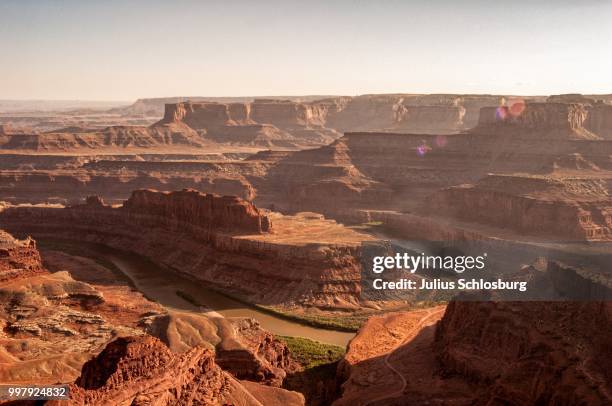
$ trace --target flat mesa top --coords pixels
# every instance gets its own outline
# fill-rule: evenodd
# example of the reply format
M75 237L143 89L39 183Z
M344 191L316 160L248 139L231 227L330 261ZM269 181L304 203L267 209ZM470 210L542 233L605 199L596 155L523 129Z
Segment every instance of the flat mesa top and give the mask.
M293 216L289 216L278 213L267 213L273 224L273 232L268 234L235 236L239 238L253 240L284 245L293 245L300 246L312 244L321 245L333 244L346 245L357 245L364 241L373 241L375 238L364 233L359 232L349 228L332 220L325 219L322 215L311 213L299 213Z

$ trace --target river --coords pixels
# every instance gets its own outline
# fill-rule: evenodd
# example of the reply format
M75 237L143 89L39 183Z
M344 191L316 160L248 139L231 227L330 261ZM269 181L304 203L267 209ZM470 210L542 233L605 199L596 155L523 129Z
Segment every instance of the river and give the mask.
M198 313L205 313L207 309L198 306L178 295L177 292L184 292L196 302L225 317L247 317L256 319L264 329L276 335L304 337L324 343L345 346L355 333L330 330L308 326L281 318L258 310L206 287L204 283L194 281L165 269L138 255L125 253L101 246L81 243L69 243L76 249L81 245L96 256L112 263L131 280L136 288L148 298L156 301L169 310L177 310Z

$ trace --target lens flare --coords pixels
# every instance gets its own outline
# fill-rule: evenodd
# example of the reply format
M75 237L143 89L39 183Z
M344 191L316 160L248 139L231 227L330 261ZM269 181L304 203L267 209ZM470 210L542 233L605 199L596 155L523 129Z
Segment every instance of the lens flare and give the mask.
M448 140L446 136L442 135L437 135L435 138L435 142L438 147L442 148L446 146L448 142Z
M429 152L430 148L427 144L424 143L418 146L417 145L416 151L418 156L423 157Z
M498 106L496 110L496 120L499 121L504 121L508 116L508 108L505 106Z
M517 117L521 115L525 109L525 104L524 100L520 99L515 99L510 102L510 106L509 110L510 114L514 117Z

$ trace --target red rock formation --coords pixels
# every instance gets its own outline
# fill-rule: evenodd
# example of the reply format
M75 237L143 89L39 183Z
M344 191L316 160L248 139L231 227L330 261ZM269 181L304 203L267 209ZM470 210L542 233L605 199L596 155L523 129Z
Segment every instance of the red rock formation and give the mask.
M249 145L261 147L294 148L298 139L289 133L269 124L249 124L245 125L229 125L209 133L208 137L217 142L224 143L228 143L238 145Z
M224 385L257 399L280 399L296 405L304 403L301 395L278 389L265 389L256 384L250 385L247 393L230 375L280 387L287 373L300 367L292 360L286 345L261 328L255 320L227 319L220 317L209 318L204 314L169 311L143 298L141 294L120 283L113 272L85 258L57 252L45 252L45 262L54 273L44 270L33 240L19 241L1 231L1 249L7 248L10 258L0 257L0 326L4 332L0 340L0 380L5 383L53 383L74 380L75 372L83 366L82 373L73 390L72 401L76 404L113 399L129 387L139 399L148 396L141 393L172 378L185 377L185 391L192 387L199 388L197 380L205 377L193 376L194 368L214 368L216 376L205 373L206 378L223 377ZM121 338L108 345L95 359L83 364L91 356L98 353L113 337L135 334L139 337ZM88 206L102 210L106 207L99 199L91 198ZM170 349L151 336L143 336L142 328L168 342ZM22 267L26 261L37 266L39 271L27 273ZM169 404L191 404L187 400L172 400ZM203 390L215 399L220 396L207 388ZM228 372L221 372L214 362L218 360ZM84 213L87 205L73 209ZM215 348L215 353L202 348ZM153 372L157 367L160 375ZM205 360L198 359L202 353Z
M294 372L299 369L299 365L291 358L288 347L268 332L262 329L257 321L253 319L241 319L233 322L233 328L235 328L240 346L230 340L225 340L216 346L216 362L225 370L230 372L239 379L245 379L280 387L288 373Z
M124 334L142 334L135 326L144 311L159 310L159 306L148 301L138 293L121 284L112 273L96 265L79 263L78 272L68 267L75 277L68 272L66 267L55 268L53 273L42 267L40 255L33 240L19 241L0 231L0 325L2 331L0 338L0 383L30 383L41 384L71 381L86 358L99 351L111 338ZM103 286L88 283L76 278L88 271L94 274L95 281L105 280ZM49 257L45 255L47 265ZM110 277L104 273L111 273Z
M297 103L286 100L260 99L256 99L251 105L251 118L255 121L263 123L269 123L281 128L293 128L319 126L324 126L326 119L327 110L325 104L320 105L317 103Z
M612 145L608 140L590 139L592 135L585 127L588 110L584 105L557 103L527 103L525 108L508 112L505 120L495 116L496 109L484 108L481 125L473 131L445 136L386 133L348 133L330 145L312 150L296 152L281 159L267 171L265 183L259 187L260 196L276 198L275 206L287 210L303 210L316 211L348 221L368 221L362 210L378 210L420 213L427 216L442 215L536 235L556 235L561 238L578 239L609 239L609 186ZM506 179L505 184L493 188L490 181L494 178ZM500 173L504 176L490 177L490 173ZM567 221L560 226L557 216Z
M440 137L431 135L386 133L347 133L342 138L327 146L317 149L297 152L281 160L270 168L266 176L267 181L260 189L261 195L275 195L277 205L289 210L321 212L341 218L349 218L356 209L375 208L381 210L396 210L407 211L415 208L415 204L439 188L476 179L490 169L490 162L481 160L488 155L486 151L476 151L471 146L478 141L465 134ZM419 155L419 148L423 148L423 153ZM276 188L268 192L267 187Z
M240 122L240 118L244 119L246 111L242 111L236 107L236 104L232 104L232 109L228 104L200 102L202 103L183 102L185 103L167 104L163 119L160 123L170 123L183 122L193 129L200 130L209 130ZM232 112L236 113L236 120L234 120L231 114ZM240 124L247 124L246 120Z
M174 192L169 194L149 191L139 191L120 208L81 205L63 209L28 207L9 208L0 213L0 219L7 228L31 232L35 235L48 235L72 239L93 241L146 256L159 264L212 284L257 303L280 304L298 304L335 308L355 308L359 306L360 254L361 243L373 238L348 229L334 222L320 218L288 217L273 213L263 214L249 203L233 197L208 197L193 191Z
M431 133L443 133L454 132L459 129L463 129L463 118L465 114L465 109L461 106L445 106L441 105L423 106L403 106L397 110L395 118L396 122L393 128L396 131L400 130L412 132Z
M593 133L605 139L612 139L612 105L601 103L597 103L587 107L588 111L588 115L585 124L586 128Z
M599 139L598 135L592 133L584 126L589 113L585 105L581 104L551 103L524 103L520 102L511 106L493 107L486 107L481 110L479 122L475 132L512 133L519 135L528 135L533 134L539 137L562 139Z
M406 312L371 318L351 342L346 355L339 368L339 374L345 378L342 396L334 405L349 405L357 402L383 404L465 404L482 405L501 404L514 405L537 404L609 404L612 400L612 390L609 366L612 362L612 353L609 347L610 331L604 327L610 325L612 314L610 303L476 302L451 302L435 328L432 324L440 317L433 311Z
M272 225L270 219L256 208L253 204L233 196L217 196L209 194L202 194L194 190L184 190L179 192L165 193L149 190L134 191L130 198L124 203L123 208L128 212L128 216L135 218L148 216L186 223L204 230L227 230L237 233L263 233L272 231Z
M57 402L57 404L125 404L142 405L146 404L167 405L204 405L227 404L261 405L259 386L251 386L247 389L216 365L213 351L200 347L196 347L180 355L172 353L163 343L151 336L120 338L112 342L96 357L84 364L81 375L71 387L71 398L69 402ZM305 402L300 394L279 389L269 389L261 388L262 392L275 391L278 402L268 403L272 405L301 405Z
M489 175L474 185L465 185L448 188L436 193L428 203L426 212L465 221L470 221L493 226L506 230L514 230L522 234L545 236L573 240L609 240L612 236L612 206L605 183L598 179L556 179L552 177L534 176Z
M184 102L167 105L162 123L183 123L199 131L206 131L209 137L219 142L239 142L254 145L267 145L281 147L291 147L306 142L313 144L326 144L338 137L337 131L391 130L416 131L433 134L450 133L469 128L464 122L466 111L464 103L470 108L469 126L477 120L478 108L482 106L496 106L500 97L488 96L477 97L453 95L365 95L353 98L341 97L304 102L273 99L257 99L249 103L234 103ZM267 125L270 129L265 133L253 125Z
M122 149L153 149L161 147L188 148L199 148L207 144L195 130L179 123L174 123L150 127L134 126L113 126L98 130L63 132L58 131L43 133L26 133L14 134L0 139L0 148L7 150L42 152L75 151L93 150L104 151Z
M332 131L324 129L325 115L327 111L326 104L303 103L286 100L278 100L258 99L251 103L218 103L202 102L198 103L186 102L166 105L166 111L162 120L156 125L183 124L198 131L207 133L207 138L220 142L246 145L294 148L301 143L320 145L330 141L338 135Z
M63 204L72 204L92 194L100 195L109 203L121 203L130 196L133 190L145 188L163 190L197 189L203 192L224 195L235 195L250 201L256 197L256 189L249 179L259 179L272 163L255 162L247 163L224 160L220 162L190 161L186 158L180 161L174 160L172 155L159 157L162 161L143 160L138 154L132 157L121 157L118 161L107 157L95 158L42 156L35 159L22 156L11 155L2 157L0 173L0 200L6 200L16 203L28 202L33 203L55 202ZM53 197L49 192L53 189Z
M608 344L610 340L610 331L605 329L612 321L612 308L609 303L485 303L451 302L436 332L436 346L442 371L449 376L456 374L469 381L473 382L479 404L489 404L493 402L508 404L607 404L612 402L612 377L608 368L612 363L612 353Z
M43 272L42 262L34 240L30 238L23 240L18 240L0 229L0 283L19 278L29 277L39 273Z

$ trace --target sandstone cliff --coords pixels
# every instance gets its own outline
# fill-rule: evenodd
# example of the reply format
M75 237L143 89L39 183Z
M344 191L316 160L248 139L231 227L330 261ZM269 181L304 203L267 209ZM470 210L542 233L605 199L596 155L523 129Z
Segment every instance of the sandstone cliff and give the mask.
M130 198L123 205L128 217L135 219L151 217L162 219L167 219L167 223L174 222L187 224L205 230L215 231L220 230L227 230L233 233L263 233L272 231L272 225L269 217L259 211L253 204L233 196L218 196L210 194L205 195L193 190L186 190L170 193L162 193L151 190L140 190L134 192ZM92 202L88 201L85 207L92 207Z
M435 346L443 373L449 376L456 374L468 381L473 382L479 404L494 402L509 404L605 404L612 401L611 392L609 366L612 361L612 354L607 344L609 332L604 326L610 326L612 314L611 303L476 303L455 302L450 304L437 329Z
M126 156L117 159L107 156L93 157L43 156L38 159L32 159L18 155L9 155L2 158L0 174L0 199L18 203L58 203L66 205L81 201L91 195L99 195L111 203L121 203L131 195L132 191L138 189L177 190L188 188L223 195L235 195L251 202L258 194L254 185L271 164L259 162L245 163L232 160L214 161L204 161L174 160L172 155L160 157L160 161L143 159L139 154L128 160Z
M588 115L585 124L586 128L593 133L605 139L612 139L612 105L601 103L597 103L588 107Z
M550 102L544 103L528 103L520 102L510 106L488 107L481 109L479 124L474 130L478 132L512 133L518 136L537 136L542 138L563 139L600 139L600 136L592 132L585 126L589 112L588 107L582 104L554 103Z
M124 337L109 343L100 354L86 363L82 368L81 375L71 387L71 398L68 404L80 405L85 404L180 405L212 405L225 404L248 405L304 405L304 399L302 395L276 388L261 388L257 385L251 385L247 388L216 365L213 352L201 347L196 347L180 355L171 352L163 343L152 337ZM275 392L276 401L270 402L269 390ZM66 404L66 402L47 402L51 404Z
M43 270L42 262L34 240L30 238L23 240L19 240L0 229L0 282L4 282L15 279L29 277L42 272Z
M261 199L276 199L276 206L289 211L308 210L317 211L348 221L367 221L371 211L392 211L449 217L457 220L474 222L508 230L512 229L531 235L549 235L570 239L608 239L610 196L609 188L612 168L609 156L612 151L612 143L587 129L588 107L580 104L552 103L521 103L512 114L508 108L501 109L508 115L501 119L497 108L484 108L480 125L474 130L446 136L438 135L360 132L348 133L330 145L316 149L296 152L279 159L267 169L266 181L259 185L258 193ZM493 179L504 179L503 185L493 186Z
M73 389L72 403L76 404L119 401L129 387L138 399L155 398L160 392L150 394L147 390L180 377L185 377L183 391L199 387L198 380L204 377L193 376L193 369L203 365L215 371L213 375L205 374L211 385L216 377L223 377L223 388L235 388L255 403L245 403L241 396L233 400L239 404L303 404L303 396L279 389L288 373L299 369L299 365L293 360L286 345L261 328L255 320L229 319L217 316L209 317L198 308L192 313L163 308L161 304L151 302L131 288L110 269L88 258L57 251L44 251L45 263L49 270L42 267L40 255L33 240L18 241L5 232L0 232L0 247L6 255L0 259L0 325L3 331L0 341L0 380L5 383L53 383L74 381L83 365L81 375ZM218 404L222 396L217 389L206 387L203 399L204 404ZM101 199L91 198L86 204L101 209L105 207ZM170 404L192 404L188 397L169 400ZM242 386L234 377L253 381ZM82 247L79 254L88 255L87 248ZM98 354L112 339L125 336L114 341ZM97 354L96 358L87 362L88 358ZM159 376L152 370L159 367ZM164 394L159 402L168 400ZM159 337L163 344L152 336Z
M215 143L254 147L297 149L328 144L346 131L403 131L433 134L448 134L472 128L477 123L480 107L498 107L504 96L441 94L422 95L408 94L384 94L382 95L341 96L335 97L309 96L274 98L232 97L207 98L203 97L146 99L138 100L132 106L108 110L109 115L98 117L81 116L31 117L34 126L48 132L36 133L29 131L7 135L0 134L0 149L43 152L142 149L171 148L181 150L216 147ZM103 129L101 124L127 123L127 126L113 125ZM100 129L82 129L89 124ZM162 119L146 128L156 117ZM543 100L542 96L528 99Z
M200 137L197 132L186 126L175 123L153 127L133 126L113 126L98 130L75 131L70 129L66 131L55 131L43 133L25 133L13 134L0 138L0 148L6 150L38 152L84 151L95 150L99 152L130 149L134 150L153 149L161 147L170 148L200 148L206 145L210 146L211 142L207 142Z
M448 188L436 193L428 204L426 212L449 216L455 219L490 225L506 230L514 230L523 234L545 236L570 240L609 240L612 235L612 205L608 192L608 184L607 180L582 178L566 180L543 176L533 176L489 175L473 185L465 185Z
M43 235L98 242L123 250L130 251L143 255L164 266L243 297L252 302L270 304L295 304L334 308L359 307L360 245L372 237L352 231L332 221L316 218L284 216L270 213L262 213L252 205L237 198L208 196L192 191L168 193L137 191L121 208L100 205L96 202L62 209L27 207L9 208L0 213L0 221L8 228Z
M608 346L610 318L612 314L610 303L478 302L450 302L440 321L435 325L441 314L435 310L399 313L370 318L349 345L347 353L339 368L339 373L345 380L342 396L334 405L367 404L419 404L423 403L488 405L493 404L517 405L536 404L607 404L612 400L609 369L612 355Z
M70 381L75 378L82 363L115 336L125 334L143 334L135 325L142 312L158 310L159 307L147 301L138 293L117 287L113 289L107 289L76 279L62 267L52 273L43 267L35 242L31 239L19 241L0 231L0 324L2 331L0 338L0 380L4 383L50 383ZM99 280L103 280L104 271L92 264L81 265L82 270L94 268L93 273L98 273ZM121 317L116 313L121 303Z
M340 136L340 132L351 131L403 131L433 134L449 134L470 128L478 122L479 107L499 105L501 96L423 95L390 94L386 95L366 95L354 97L339 97L309 101L297 101L277 99L256 99L251 102L237 103L203 102L190 101L166 104L164 118L157 124L182 123L202 133L206 133L206 137L218 142L289 148L299 146L327 144Z
M339 135L332 130L324 128L325 118L327 111L327 104L294 102L289 100L257 99L250 103L237 103L185 102L173 104L167 104L163 119L154 126L175 124L183 124L203 134L209 139L223 143L272 147L291 148L306 145L320 145L331 141Z

